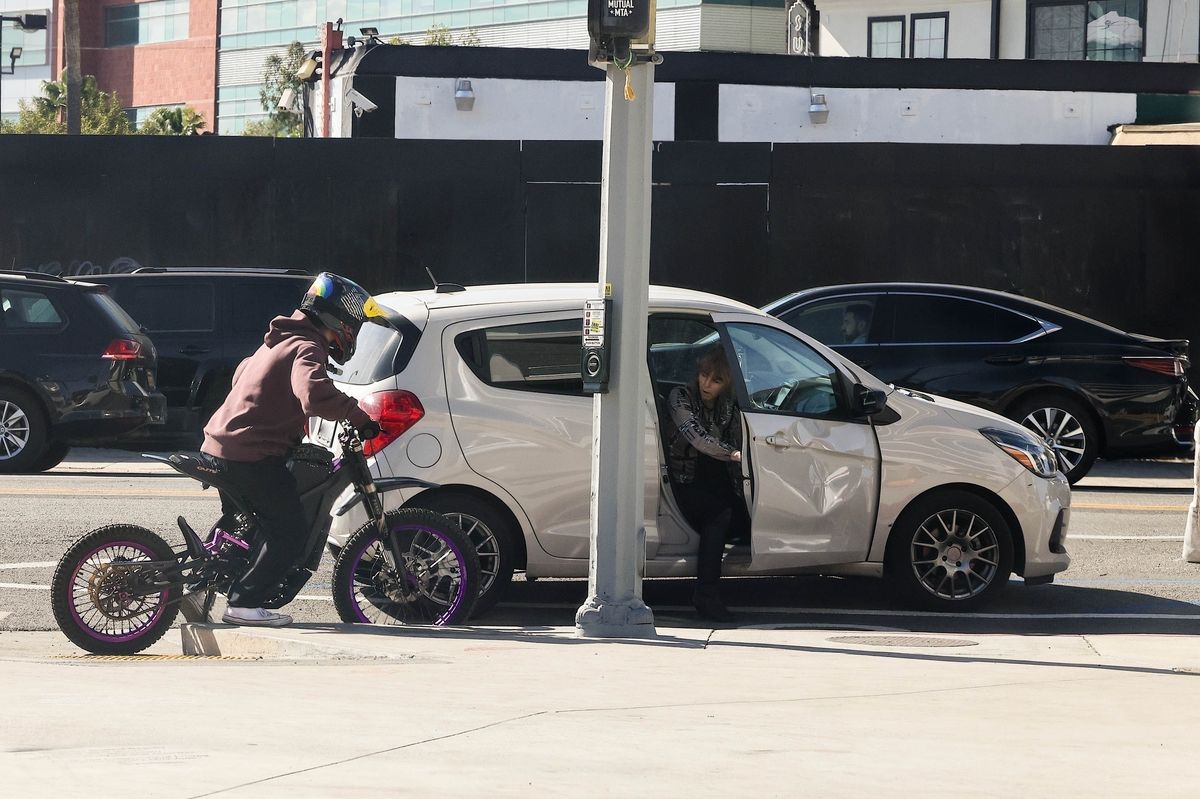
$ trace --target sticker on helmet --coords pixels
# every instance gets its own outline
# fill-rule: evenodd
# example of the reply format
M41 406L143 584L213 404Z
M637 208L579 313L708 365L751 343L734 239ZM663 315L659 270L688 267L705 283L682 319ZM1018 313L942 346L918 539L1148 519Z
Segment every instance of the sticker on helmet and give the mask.
M307 294L323 298L327 298L332 294L334 289L332 279L327 275L323 274L318 276L308 290Z
M363 311L367 319L384 318L385 315L383 310L376 302L373 297L369 297L363 305Z

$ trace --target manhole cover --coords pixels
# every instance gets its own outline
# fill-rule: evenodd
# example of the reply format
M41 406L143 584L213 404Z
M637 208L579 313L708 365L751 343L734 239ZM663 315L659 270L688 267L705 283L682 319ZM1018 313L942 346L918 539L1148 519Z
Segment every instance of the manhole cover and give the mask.
M961 647L979 645L973 640L915 636L864 636L844 636L827 639L831 642L871 646L890 647Z

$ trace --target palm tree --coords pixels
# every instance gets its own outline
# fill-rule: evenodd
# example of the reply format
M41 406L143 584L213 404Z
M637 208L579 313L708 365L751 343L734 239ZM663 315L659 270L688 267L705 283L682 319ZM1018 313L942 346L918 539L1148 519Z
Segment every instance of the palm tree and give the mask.
M146 135L170 135L179 136L198 135L205 126L205 122L203 118L194 108L186 107L161 107L154 110L138 127L138 133Z

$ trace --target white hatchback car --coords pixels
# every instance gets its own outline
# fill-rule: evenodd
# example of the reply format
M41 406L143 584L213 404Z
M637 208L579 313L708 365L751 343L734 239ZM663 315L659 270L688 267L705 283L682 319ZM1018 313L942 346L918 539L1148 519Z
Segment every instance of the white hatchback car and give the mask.
M688 290L650 287L644 417L628 421L644 425L646 577L694 575L698 538L675 505L664 470L663 401L673 385L694 379L698 356L715 345L727 350L744 431L743 470L750 525L749 546L735 546L725 557L724 574L821 574L887 576L906 596L934 609L963 609L983 603L1017 573L1029 584L1049 582L1070 563L1064 547L1069 518L1070 490L1047 446L1013 421L958 402L886 386L825 346L757 309L722 297ZM595 284L522 284L389 293L375 299L389 311L394 329L365 325L354 357L335 379L380 422L384 432L367 446L380 477L419 477L439 487L386 493L387 503L435 509L456 518L477 545L485 576L479 608L494 605L517 569L532 577L584 577L588 574L592 397L581 392L580 355L583 305ZM333 521L329 543L336 549L365 519L356 506ZM313 418L312 438L329 447L335 440L335 425Z

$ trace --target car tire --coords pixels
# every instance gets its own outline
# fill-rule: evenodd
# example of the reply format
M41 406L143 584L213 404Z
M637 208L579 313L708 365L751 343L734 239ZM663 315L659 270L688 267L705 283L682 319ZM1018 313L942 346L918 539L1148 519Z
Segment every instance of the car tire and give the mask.
M480 592L472 612L473 617L480 617L498 602L511 582L520 551L513 523L506 513L498 509L490 502L472 494L453 490L444 492L424 492L416 496L408 506L425 508L442 514L461 527L475 547L480 562L481 572Z
M48 471L61 463L69 452L71 447L68 443L60 441L51 441L33 468L37 471Z
M1059 467L1072 485L1083 478L1090 470L1098 455L1099 445L1099 432L1090 410L1079 400L1060 394L1041 394L1021 401L1010 409L1009 417L1046 440L1058 457Z
M41 471L38 465L47 447L48 435L48 424L42 409L34 397L21 389L0 385L0 473L16 473Z
M937 611L958 611L975 609L987 603L1006 586L1012 570L1014 552L1011 528L991 502L968 491L948 489L923 495L904 510L889 535L885 568L886 577L901 598L922 608Z

